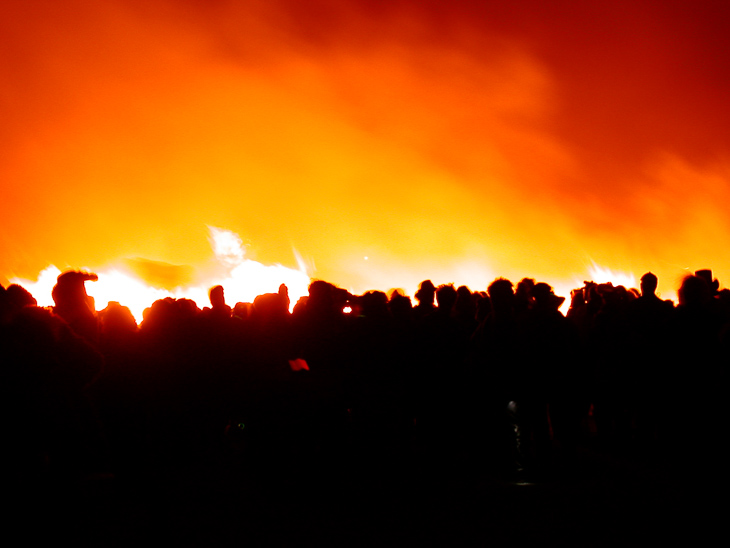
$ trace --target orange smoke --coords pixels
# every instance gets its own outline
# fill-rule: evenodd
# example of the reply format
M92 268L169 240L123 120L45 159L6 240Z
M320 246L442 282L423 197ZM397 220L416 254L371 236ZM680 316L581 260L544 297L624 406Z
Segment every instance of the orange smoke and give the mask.
M97 268L132 259L138 268L165 263L198 272L217 269L204 236L206 225L223 226L255 243L246 258L270 265L291 257L288 269L300 270L290 250L301 250L316 275L358 292L373 288L403 287L412 292L424 277L483 289L495 276L533 277L556 284L585 279L593 263L638 276L652 269L665 292L676 287L683 273L710 266L721 281L730 277L730 261L720 253L730 235L730 221L723 205L730 202L729 134L727 9L710 1L666 7L642 2L616 2L600 6L522 1L519 7L481 2L391 2L345 1L212 3L118 1L99 3L3 2L0 8L0 99L3 199L0 239L0 274L4 284L12 277L33 278L48 265Z

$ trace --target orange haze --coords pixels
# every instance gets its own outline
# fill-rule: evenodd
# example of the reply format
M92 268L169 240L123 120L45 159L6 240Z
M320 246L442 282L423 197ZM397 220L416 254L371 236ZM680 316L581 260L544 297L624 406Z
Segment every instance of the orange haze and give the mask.
M33 279L48 265L95 268L130 260L146 278L173 287L213 267L206 225L223 227L243 236L249 259L296 268L295 248L315 275L356 291L403 286L410 294L424 277L483 289L498 274L516 280L527 275L553 283L583 281L593 263L638 276L652 269L667 293L689 269L712 268L721 282L730 278L730 101L730 10L725 2L561 2L273 0L226 1L64 0L0 3L0 179L3 185L0 233L0 283L16 277Z

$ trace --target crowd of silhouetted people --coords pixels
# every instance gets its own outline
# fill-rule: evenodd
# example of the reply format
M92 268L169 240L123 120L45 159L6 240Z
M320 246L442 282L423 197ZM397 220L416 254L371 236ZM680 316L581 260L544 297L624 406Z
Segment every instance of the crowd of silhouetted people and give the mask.
M308 295L292 306L285 285L248 303L227 304L222 286L210 289L210 306L201 310L192 300L165 298L152 303L139 326L127 307L113 302L97 313L83 285L97 276L72 270L61 274L53 291L54 307L38 307L32 295L15 283L0 291L0 325L6 453L13 463L4 472L23 481L60 476L77 477L101 472L133 476L168 467L211 466L223 461L265 467L270 471L313 469L367 469L372 475L422 462L447 472L469 462L490 471L539 474L570 460L583 448L692 469L721 454L727 426L726 394L730 335L730 294L706 269L684 278L676 304L656 297L657 277L649 272L642 277L640 290L590 282L572 292L568 314L558 311L564 300L547 284L526 278L515 284L500 277L482 291L422 281L413 301L398 290L355 295L324 281L312 281Z

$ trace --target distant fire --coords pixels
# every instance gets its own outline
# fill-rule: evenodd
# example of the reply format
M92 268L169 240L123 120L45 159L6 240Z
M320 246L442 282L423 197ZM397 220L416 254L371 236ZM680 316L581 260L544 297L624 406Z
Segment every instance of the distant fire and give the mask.
M594 263L590 270L590 281L601 284L604 283L610 283L615 286L622 285L625 287L630 288L637 287L636 278L632 273L625 273L613 271L611 269L602 267Z
M292 307L301 296L307 295L310 276L302 259L297 255L298 269L289 268L278 264L268 265L246 258L244 245L240 237L232 231L209 226L209 238L216 260L223 269L223 274L213 275L196 283L171 289L165 289L149 284L133 272L121 268L81 269L94 271L98 276L98 281L87 283L87 293L94 298L96 310L102 310L113 300L129 308L138 322L142 322L144 310L156 300L167 297L192 299L201 308L209 305L208 290L215 285L223 285L228 304L239 302L252 302L258 294L277 292L280 285L285 284L288 289ZM610 283L631 288L639 286L633 273L618 272L593 263L585 280L576 277L573 283L559 281L553 284L556 294L567 297L561 310L566 313L570 302L569 296L571 289L581 287L586 280L598 283ZM52 289L61 270L52 264L42 271L35 282L17 278L10 280L21 285L31 292L41 307L54 305L51 295ZM484 290L491 280L485 278L480 286L471 285L471 291ZM459 285L461 280L447 280ZM434 279L437 284L445 281Z
M287 285L292 306L302 296L307 294L310 278L302 261L299 257L299 270L279 265L267 265L245 258L245 251L241 240L238 235L230 231L209 226L211 243L216 258L225 269L225 274L201 281L194 285L169 290L153 287L132 273L116 268L94 270L99 279L86 285L87 293L94 298L97 311L104 309L110 301L116 301L129 308L138 322L142 320L144 310L156 300L167 297L192 299L201 308L209 305L208 290L215 285L223 285L228 303L252 302L257 295L265 293L276 293L281 283ZM13 283L20 284L33 294L40 306L53 306L51 291L61 270L52 264L40 273L36 282L20 279L11 279Z

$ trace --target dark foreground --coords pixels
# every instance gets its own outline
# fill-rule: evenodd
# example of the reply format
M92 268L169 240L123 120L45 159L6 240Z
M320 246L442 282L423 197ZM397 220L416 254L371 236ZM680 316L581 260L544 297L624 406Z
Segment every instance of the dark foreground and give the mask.
M484 295L456 289L422 282L414 308L406 296L371 292L357 298L323 281L312 282L309 297L290 315L287 290L261 296L235 316L220 292L211 291L211 308L200 311L192 301L164 299L154 303L141 327L120 305L96 314L83 288L89 274L69 272L59 276L53 310L39 308L23 288L7 289L1 324L4 456L13 464L4 468L7 533L14 545L127 546L537 546L696 545L720 540L727 506L727 358L730 354L730 293L698 275L685 278L678 308L657 298L642 278L642 296L593 284L576 293L567 319L557 310L561 301L548 286L525 278L515 292L509 280L495 279Z
M162 464L126 477L105 476L24 486L8 522L21 529L24 546L42 543L102 546L551 546L650 546L673 542L695 544L713 539L722 530L726 512L726 475L717 462L705 462L699 457L683 464L670 458L662 462L614 455L583 446L571 456L560 456L548 471L520 476L489 462L470 457L433 458L425 451L369 456L357 465L340 466L334 458L291 459L283 455L236 456L223 452L201 461L166 467Z

